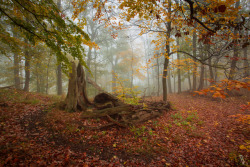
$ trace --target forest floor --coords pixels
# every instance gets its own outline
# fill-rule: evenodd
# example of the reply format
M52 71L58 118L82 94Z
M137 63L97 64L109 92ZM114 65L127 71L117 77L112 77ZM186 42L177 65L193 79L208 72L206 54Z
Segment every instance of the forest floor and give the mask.
M95 130L79 128L79 124L90 126L100 126L108 121L105 119L81 119L81 113L69 113L58 109L55 104L60 98L53 96L49 96L33 93L27 93L10 89L0 89L0 166L240 166L250 164L249 159L250 143L249 136L249 100L245 97L230 97L224 100L207 97L195 96L189 93L175 94L171 94L168 98L172 105L172 110L168 111L160 117L130 128L113 127L105 130ZM146 99L149 101L159 101L161 97L154 97Z

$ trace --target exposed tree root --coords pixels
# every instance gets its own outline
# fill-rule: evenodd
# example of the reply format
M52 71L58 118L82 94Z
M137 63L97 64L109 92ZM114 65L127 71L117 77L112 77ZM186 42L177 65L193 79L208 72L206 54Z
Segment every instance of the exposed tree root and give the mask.
M160 116L165 112L169 110L170 109L170 105L169 103L161 102L147 102L147 106L140 105L134 106L136 105L131 105L125 104L114 96L108 93L100 93L95 97L94 102L95 107L96 105L96 110L95 110L91 112L83 112L81 116L81 118L94 118L107 117L110 122L111 120L112 124L112 125L116 125L122 127L127 127L141 123ZM96 129L102 128L104 127L96 127Z

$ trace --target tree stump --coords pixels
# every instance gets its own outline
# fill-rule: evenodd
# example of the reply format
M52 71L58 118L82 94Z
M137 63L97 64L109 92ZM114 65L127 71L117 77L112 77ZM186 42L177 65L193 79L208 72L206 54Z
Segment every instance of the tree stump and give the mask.
M86 91L86 87L85 74L83 68L79 62L77 68L74 62L72 62L72 70L69 76L70 78L69 77L68 91L67 96L65 100L65 107L66 111L72 112L79 111L86 111L87 107L91 104L87 96Z

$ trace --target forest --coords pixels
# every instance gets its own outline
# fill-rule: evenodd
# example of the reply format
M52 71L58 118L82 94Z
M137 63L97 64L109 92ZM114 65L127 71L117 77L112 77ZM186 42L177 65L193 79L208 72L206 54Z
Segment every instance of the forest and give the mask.
M248 0L0 0L0 144L0 166L30 166L34 167L57 166L108 166L113 167L136 166L249 166L250 137L250 69L249 65L250 19L250 6Z

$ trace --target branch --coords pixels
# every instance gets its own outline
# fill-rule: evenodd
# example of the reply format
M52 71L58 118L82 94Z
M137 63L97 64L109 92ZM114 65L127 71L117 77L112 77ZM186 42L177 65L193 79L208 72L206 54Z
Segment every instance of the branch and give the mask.
M0 8L0 12L1 12L5 15L15 24L23 29L37 37L41 40L43 40L41 37L32 31L31 31L26 27L23 25L18 23L10 16L3 10Z
M194 16L194 10L193 6L194 2L190 0L183 0L185 1L189 4L190 8L190 19L192 19L199 23L201 26L210 31L214 33L216 33L216 31L212 29L211 29L204 24L204 23Z
M214 67L220 69L224 69L224 70L229 68L218 67L218 66L209 65L209 64L204 62L204 61L209 59L214 55L207 57L209 58L207 58L203 60L201 60L189 53L184 51L174 51L176 52L172 52L168 55L170 56L175 53L180 52L178 53L183 53L193 58L201 63L201 64L206 65L212 67Z

